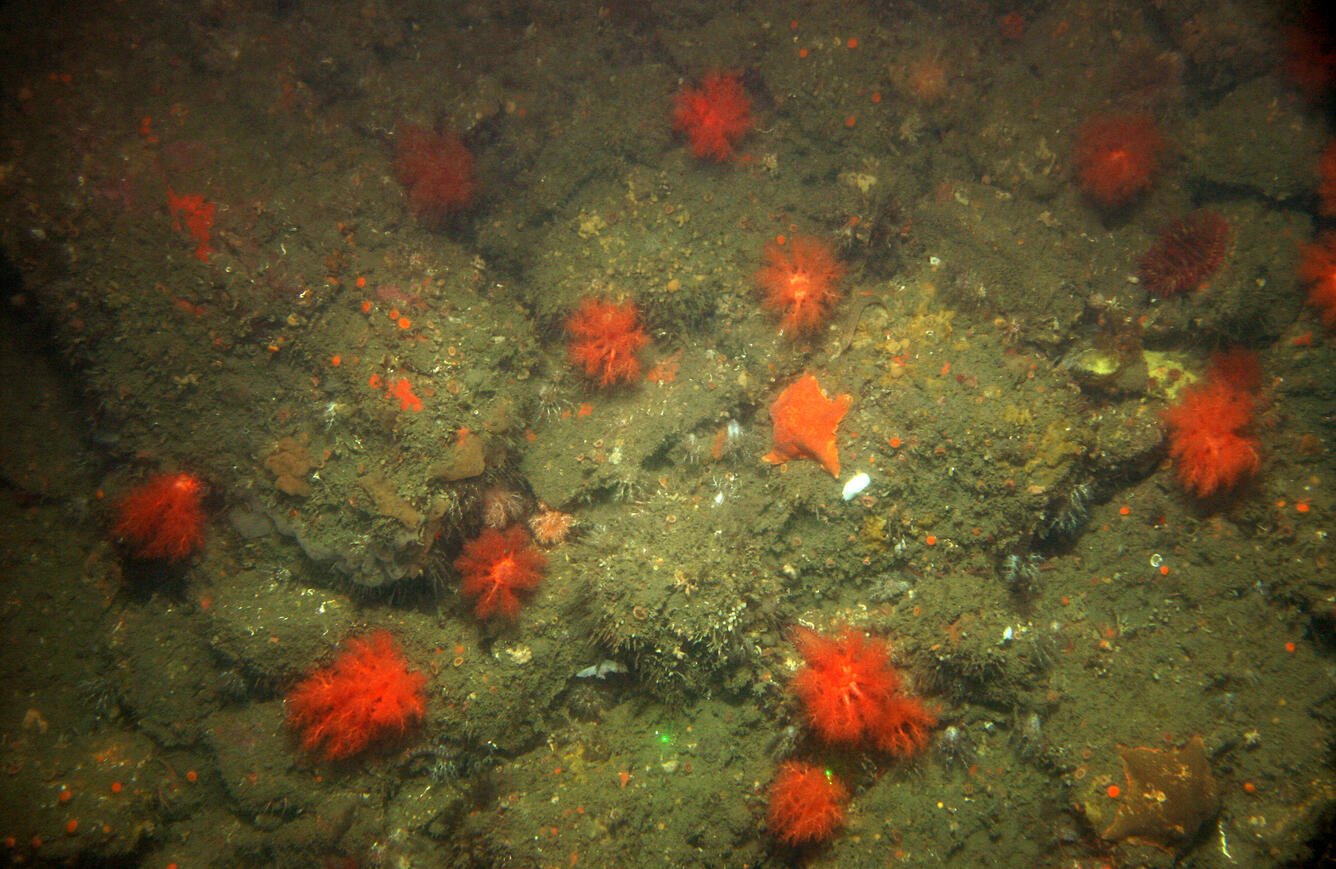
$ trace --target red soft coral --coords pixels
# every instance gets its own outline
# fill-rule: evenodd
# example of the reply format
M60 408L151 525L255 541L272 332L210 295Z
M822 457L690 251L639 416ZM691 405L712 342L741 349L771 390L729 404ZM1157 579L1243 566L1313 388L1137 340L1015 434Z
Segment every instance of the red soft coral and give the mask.
M790 760L782 765L770 787L769 796L768 823L771 833L788 845L797 846L826 839L844 823L844 814L849 795L848 789L837 777L815 764Z
M907 757L914 755L926 748L937 720L924 706L918 698L898 694L890 698L881 711L881 716L874 724L873 738L879 749L893 755Z
M795 237L783 245L776 242L766 245L763 254L767 264L757 272L755 278L764 291L763 307L781 313L781 330L787 333L812 332L823 323L831 308L842 296L837 284L844 275L844 267L825 244L814 238Z
M674 96L673 127L686 134L691 143L693 156L723 161L731 157L735 146L752 126L751 104L736 74L716 71L706 74L699 88L685 87Z
M425 715L424 675L409 670L392 635L385 631L379 631L366 638L350 638L345 649L329 666L316 670L294 688L286 699L290 724L302 732L302 749L320 752L326 759L336 760L356 755L381 738L400 736Z
M1302 280L1309 284L1308 303L1316 309L1324 325L1329 328L1336 328L1336 233L1324 233L1319 237L1316 245L1304 247L1299 271Z
M638 325L639 313L635 302L628 301L622 304L606 303L593 299L585 299L578 310L567 319L566 328L572 337L568 350L572 362L583 368L587 375L599 380L600 385L606 386L620 381L633 382L640 378L641 364L637 352L651 340Z
M114 533L131 544L140 558L176 561L185 558L201 546L206 515L203 506L204 485L197 477L186 473L156 475L129 492L118 504Z
M1203 383L1186 389L1179 403L1167 409L1162 416L1169 429L1170 455L1173 459L1179 482L1200 498L1231 489L1259 467L1258 441L1245 433L1251 423L1253 402L1251 395L1219 380L1209 379Z
M1159 167L1159 157L1166 146L1153 121L1142 115L1096 117L1078 130L1075 157L1077 176L1082 190L1103 207L1112 209L1123 207L1148 188Z
M1321 214L1331 216L1336 216L1336 141L1331 141L1324 150L1319 161L1319 202Z
M513 525L504 531L488 528L478 537L466 543L461 554L454 560L454 566L463 576L461 591L466 597L475 598L475 614L480 618L489 618L497 614L512 618L517 615L521 604L520 594L531 591L540 583L546 568L546 558L530 544L529 535L521 525Z
M470 204L476 187L473 155L454 133L437 134L414 125L404 125L397 130L395 169L400 182L407 188L409 206L416 216L429 227L440 228L448 222L449 218Z
M889 665L886 646L881 640L867 637L862 633L846 627L839 639L831 639L802 628L793 631L793 639L806 663L795 675L793 684L814 729L828 743L855 743L875 735L887 708L899 686L899 676Z

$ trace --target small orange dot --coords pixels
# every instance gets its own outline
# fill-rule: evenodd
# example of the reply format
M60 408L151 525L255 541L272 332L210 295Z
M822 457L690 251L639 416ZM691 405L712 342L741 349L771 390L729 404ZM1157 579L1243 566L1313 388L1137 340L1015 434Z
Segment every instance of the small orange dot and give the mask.
M1109 798L1116 799L1120 796L1121 790L1119 786L1111 784L1108 787L1106 792Z
M871 101L875 104L880 103L882 99L882 94L879 92L875 92L872 94Z
M856 125L856 120L854 116L850 116L845 119L845 125L847 128L851 128Z
M858 39L855 37L850 37L847 41L846 45L850 49L855 49L858 47L859 43Z
M120 793L123 787L121 783L118 781L111 784L110 788L113 793Z
M1160 565L1159 571L1161 575L1168 575L1170 571L1169 565Z
M337 355L333 355L330 360L330 364L335 367L341 366L341 356Z
M62 787L60 792L58 798L60 802L68 802L72 797L72 792L67 789Z
M787 240L786 236L782 234L778 234L775 239L775 243L780 246L786 245Z
M1065 605L1069 605L1070 601L1067 596L1063 596L1060 600L1061 604L1065 606Z
M366 287L367 283L365 276L358 276L355 282L357 288L361 289Z
M808 55L808 50L805 46L799 50L798 54L800 58L806 58Z
M372 303L368 300L364 300L361 304L361 309L363 313L369 313L372 307Z
M1284 651L1290 652L1294 652L1297 648L1295 643L1291 641L1284 643Z
M186 771L185 778L190 782L196 782L198 777L197 773L193 770Z
M1255 784L1250 781L1243 784L1243 788L1246 792L1251 793L1255 792L1256 788Z
M1306 501L1300 501L1295 503L1295 510L1300 513L1307 513L1310 509L1310 504Z
M397 324L399 328L406 330L410 328L412 324L410 319L407 317L401 317L397 320Z
M65 829L67 834L72 834L76 833L79 825L78 819L71 819L66 823Z
M1119 514L1125 516L1129 515L1131 511L1128 506L1124 505L1119 508Z
M888 442L891 448L897 449L901 446L902 442L899 437L891 437Z
M789 24L790 29L794 30L798 29L799 25L799 21L796 19L792 19Z
M390 319L394 320L399 318L400 314L399 310L396 308L391 308L388 314Z
M934 546L937 542L937 538L933 535L928 535L925 539L926 545L930 546Z

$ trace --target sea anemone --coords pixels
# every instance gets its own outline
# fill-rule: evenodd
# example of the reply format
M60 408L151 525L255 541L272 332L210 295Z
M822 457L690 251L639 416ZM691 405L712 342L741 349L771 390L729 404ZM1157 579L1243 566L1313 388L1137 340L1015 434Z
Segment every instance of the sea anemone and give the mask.
M1138 276L1153 296L1164 298L1199 289L1224 261L1232 239L1232 230L1223 217L1211 210L1197 210L1163 228L1154 244L1141 258L1138 264Z

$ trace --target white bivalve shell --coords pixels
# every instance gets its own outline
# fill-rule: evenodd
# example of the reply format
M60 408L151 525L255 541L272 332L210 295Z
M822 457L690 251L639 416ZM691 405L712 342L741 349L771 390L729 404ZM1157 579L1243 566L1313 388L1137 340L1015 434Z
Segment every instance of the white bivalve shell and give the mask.
M860 472L852 477L844 484L842 492L843 500L849 501L864 491L869 485L871 481L867 473Z

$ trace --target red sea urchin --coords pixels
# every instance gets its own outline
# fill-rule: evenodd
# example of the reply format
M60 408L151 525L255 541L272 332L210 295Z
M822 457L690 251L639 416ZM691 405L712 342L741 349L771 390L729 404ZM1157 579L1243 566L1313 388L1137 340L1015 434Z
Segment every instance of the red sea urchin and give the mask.
M1163 228L1154 244L1143 254L1138 263L1138 276L1153 296L1164 298L1198 289L1222 265L1234 235L1227 221L1216 212L1204 209L1195 211Z

